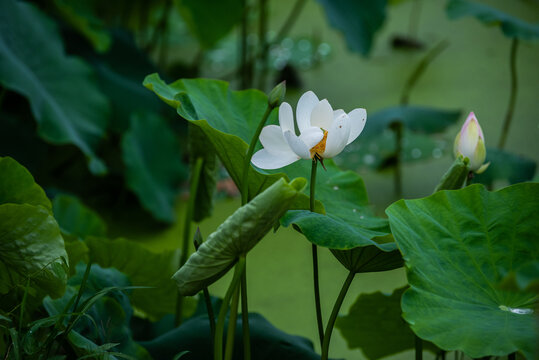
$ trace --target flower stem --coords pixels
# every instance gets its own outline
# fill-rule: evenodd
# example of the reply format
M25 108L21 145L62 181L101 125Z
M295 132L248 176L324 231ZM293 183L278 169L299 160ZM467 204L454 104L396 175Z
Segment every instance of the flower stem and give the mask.
M207 311L210 325L210 331L212 342L215 337L215 316L213 310L213 308L210 295L207 287L203 287L203 294L205 301Z
M251 159L256 145L261 132L274 106L268 105L266 110L252 138L246 155L244 160L242 176L241 189L242 205L245 205L248 201L248 176L250 165Z
M423 346L422 339L415 335L415 360L422 360L423 350Z
M240 256L240 257L235 267L233 278L228 288L224 298L219 312L218 319L216 326L215 338L214 343L214 360L223 360L223 337L226 314L227 314L228 306L233 294L237 291L238 286L240 283L242 274L245 269L245 256Z
M512 41L510 53L510 66L511 84L509 102L504 122L498 147L500 149L504 148L507 137L511 123L516 102L517 88L517 79L516 58L518 46L518 39L514 38Z
M356 272L350 271L342 287L337 299L335 303L327 325L323 341L322 352L321 360L327 360L329 356L329 347L332 331L334 327L335 322L344 299L349 288L355 275Z
M242 275L241 282L241 295L242 317L242 329L243 339L244 355L243 360L251 360L250 337L248 310L247 285L246 272L246 268Z
M191 242L191 227L198 188L200 177L203 166L203 157L198 157L195 162L191 175L189 199L184 220L183 239L182 248L178 268L180 268L186 263L189 249L189 245ZM181 325L183 306L183 297L178 294L176 304L175 322L176 326Z
M266 35L267 31L268 13L267 8L267 4L268 0L259 0L259 41L260 45L258 57L258 63L260 66L258 81L258 88L264 92L266 88L267 62L268 52L269 48Z
M402 198L402 148L403 126L401 122L398 121L391 124L391 129L393 130L395 138L395 154L394 177L394 190L395 198L398 199Z
M316 315L319 337L321 347L324 339L323 323L321 310L320 291L319 285L318 264L317 245L312 243L312 252L313 274L314 293L315 299L315 303ZM314 213L315 207L315 190L316 184L317 162L318 162L316 158L313 158L312 163L311 175L310 188L310 211Z
M231 306L230 310L228 326L226 342L225 351L225 360L231 360L233 355L234 346L234 342L236 327L237 320L238 308L240 289L240 284L236 288L232 298Z

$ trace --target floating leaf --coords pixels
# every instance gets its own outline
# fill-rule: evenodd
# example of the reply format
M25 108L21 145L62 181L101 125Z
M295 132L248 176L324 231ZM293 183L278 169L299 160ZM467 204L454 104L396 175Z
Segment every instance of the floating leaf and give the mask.
M50 212L52 207L50 202L42 188L35 182L33 177L29 171L12 158L8 157L0 157L0 204L8 203L38 205L43 207Z
M431 341L444 350L461 350L473 358L487 356L502 356L519 350L529 359L537 358L537 341L538 336L536 307L537 303L537 294L519 290L507 290L501 285L509 273L518 274L525 269L528 274L531 265L539 262L539 242L533 240L537 238L539 184L525 183L508 187L496 192L488 192L482 185L472 185L460 190L438 192L424 199L398 201L385 210L389 217L391 228L408 268L408 281L411 287L403 296L402 302L403 316L409 322L412 329L419 337Z
M490 165L484 173L476 175L473 180L474 183L481 183L487 185L491 185L496 180L508 180L510 184L513 184L532 180L536 171L536 164L533 160L495 148L487 148L487 155L486 162L490 162Z
M87 207L77 198L73 196L60 194L53 199L53 208L54 216L58 223L63 233L76 236L83 239L89 236L105 236L107 227L105 222L92 210Z
M223 223L207 239L179 270L173 276L177 283L181 295L192 296L224 275L235 263L240 255L244 255L258 243L289 208L298 194L306 185L306 179L298 178L288 184L284 179L280 179L248 203L237 210Z
M151 114L139 114L132 117L131 122L131 127L122 140L123 159L126 166L126 179L128 187L136 194L144 207L151 212L156 219L171 223L175 221L174 205L178 192L179 183L186 178L186 170L181 158L180 146L173 132L163 119Z
M450 0L447 4L447 13L450 19L456 19L465 16L473 16L486 25L499 25L504 35L510 38L515 38L523 40L532 40L539 37L539 24L531 24L487 5L465 0Z
M28 3L9 0L0 2L0 82L7 88L17 92L28 98L34 116L39 125L39 133L42 138L56 144L75 144L89 159L89 168L93 173L102 174L107 171L104 163L96 156L95 151L99 142L103 137L107 126L109 109L107 100L99 91L92 80L90 68L80 60L65 55L61 39L52 22L34 7Z
M371 360L383 358L409 349L413 349L415 344L415 336L406 322L402 319L400 303L402 294L407 287L397 289L390 295L379 292L368 294L361 294L351 307L347 315L338 317L336 324L350 349L360 348L365 356ZM430 342L423 342L424 348L433 352L437 352L438 348Z
M197 38L203 47L210 48L214 46L218 40L226 36L241 19L244 12L243 4L242 0L207 0L203 2L196 0L177 0L175 4L192 34ZM211 11L207 10L211 7Z
M375 34L382 26L386 17L386 12L387 0L317 0L323 6L331 26L341 31L345 37L348 46L350 50L358 52L364 55L368 55L372 47Z

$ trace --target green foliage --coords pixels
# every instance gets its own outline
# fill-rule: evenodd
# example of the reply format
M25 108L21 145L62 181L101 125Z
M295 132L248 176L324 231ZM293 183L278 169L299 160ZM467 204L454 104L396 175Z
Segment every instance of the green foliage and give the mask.
M210 48L230 32L235 25L242 19L244 9L242 0L208 0L204 1L194 0L175 0L176 7L182 16L192 34L197 38L202 47L206 48Z
M315 353L312 342L305 338L288 334L276 328L261 315L256 313L249 313L249 323L252 358L263 360L275 359L288 360L311 360L320 359L320 355ZM207 316L199 316L188 320L179 327L160 336L151 341L141 343L148 350L154 359L170 360L180 351L189 350L190 354L185 358L190 359L211 359L213 355L213 349L208 320ZM242 338L236 335L233 360L244 360L243 353ZM236 334L241 334L241 322L237 321Z
M523 270L529 278L531 268L534 278L538 277L539 242L536 241L539 185L534 183L513 185L496 192L489 192L479 185L473 185L457 191L441 191L423 199L398 201L387 209L392 231L404 257L408 271L408 281L411 287L403 296L402 303L404 317L418 336L446 350L458 349L475 358L488 355L501 356L520 350L528 359L537 358L536 340L538 336L534 309L537 305L537 294L517 289L508 289L503 286L504 279L510 274L518 274Z
M510 38L515 38L523 40L532 40L539 37L539 25L535 24L531 24L487 5L466 0L450 0L447 4L447 13L450 19L456 19L465 16L473 16L486 25L496 25L500 27L504 35Z
M444 175L437 186L434 191L447 190L456 190L461 189L467 178L470 171L469 166L469 159L460 155L459 155Z
M533 160L495 148L487 148L487 155L486 162L490 162L490 165L484 173L478 174L474 177L473 182L488 185L492 185L495 180L507 180L511 184L528 181L532 180L536 170L536 164Z
M379 359L414 348L415 336L401 316L401 309L400 305L401 297L407 287L397 289L390 295L379 292L368 294L361 294L351 307L348 314L337 319L336 326L341 332L347 343L349 348L360 348L365 356L371 360ZM424 342L424 348L436 353L438 348L429 342Z
M107 227L106 223L92 210L87 207L77 198L73 196L60 194L53 199L53 210L54 216L60 227L62 233L75 236L83 239L89 236L106 236Z
M223 223L219 227L216 231L209 235L207 239L179 270L173 276L177 283L180 294L192 296L224 275L236 262L238 257L247 253L259 242L289 208L298 194L305 186L306 182L305 178L297 178L288 184L283 178L279 180L248 203L237 210Z
M375 34L382 26L386 17L386 12L387 0L317 0L323 6L331 26L341 31L345 37L348 46L350 50L366 55L370 53L372 47Z
M65 55L61 39L51 21L33 6L26 3L7 0L0 2L0 83L7 88L22 94L28 98L34 116L39 126L38 132L42 138L56 144L74 144L88 157L90 170L96 174L102 174L106 172L105 164L96 156L96 149L99 142L104 135L108 120L108 102L99 91L91 79L91 69L80 60Z
M139 114L132 117L130 130L125 133L122 142L123 159L126 166L126 179L128 187L137 195L142 205L158 220L171 223L175 221L174 205L178 192L179 183L186 178L186 170L181 160L180 144L170 128L163 119L155 115L145 114Z

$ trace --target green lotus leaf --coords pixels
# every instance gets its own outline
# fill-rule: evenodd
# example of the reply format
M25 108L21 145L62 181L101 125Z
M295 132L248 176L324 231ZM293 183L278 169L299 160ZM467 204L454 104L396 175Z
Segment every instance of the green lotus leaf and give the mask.
M487 5L475 2L464 0L450 0L447 4L447 13L450 19L456 19L465 16L473 16L486 25L499 25L504 35L510 38L515 38L523 40L532 40L539 37L539 24L531 24Z
M29 171L12 158L8 157L0 157L0 204L10 203L19 204L28 204L37 206L41 206L51 212L52 206L50 201L41 187L35 182L33 177Z
M473 185L457 191L440 191L424 199L412 200L401 200L391 205L386 211L389 217L392 232L402 252L408 271L408 281L411 287L402 297L403 316L417 335L423 339L431 341L444 350L461 350L473 358L488 356L503 356L519 350L529 359L536 359L539 354L536 341L539 336L536 310L538 305L536 293L518 289L509 289L503 284L508 275L525 273L526 278L538 278L539 244L536 240L539 209L539 183L525 183L511 186L496 192L490 192L480 185Z
M209 235L207 239L179 270L173 276L177 283L180 295L195 295L204 287L208 286L221 277L234 265L240 255L246 254L259 242L289 208L298 194L306 186L306 179L298 178L288 184L284 179L280 179L245 205L236 210L216 231Z
M6 294L18 286L24 287L29 277L31 287L39 291L36 295L37 299L48 293L51 297L57 297L62 295L65 289L66 279L67 255L64 247L64 243L57 223L48 210L40 206L35 206L27 204L1 204L0 212L0 294Z
M528 181L532 180L536 171L537 164L534 160L502 150L494 148L487 148L487 157L485 161L491 163L484 173L480 174L476 174L473 180L474 183L481 183L487 185L492 185L495 180L506 180L511 184Z
M386 17L386 12L387 0L317 0L323 6L331 26L341 31L345 37L349 49L364 55L368 55L373 45L374 37L377 31L381 29Z
M53 208L54 216L64 234L72 235L83 239L89 236L105 236L107 229L106 223L94 211L87 207L76 197L68 195L60 194L53 199Z
M126 179L128 187L137 195L142 205L158 220L171 223L175 221L174 205L178 192L178 184L186 178L186 166L182 163L179 142L165 121L157 116L149 114L135 114L131 120L131 126L128 132L124 134L122 141L123 160L126 166Z
M367 359L374 360L386 357L409 349L413 349L415 344L415 336L406 322L402 319L400 303L402 295L407 287L394 290L390 295L379 292L368 294L361 294L351 307L347 315L338 317L336 324L350 349L360 348ZM435 345L429 342L423 342L424 349L435 353L439 350Z
M41 138L56 144L74 144L89 158L89 168L93 173L102 174L106 172L105 164L97 157L95 152L99 142L104 136L108 121L109 108L107 99L101 94L91 78L91 69L79 59L66 56L61 38L53 24L49 19L29 3L9 0L0 2L0 83L5 87L27 97L34 116L39 126L38 131Z

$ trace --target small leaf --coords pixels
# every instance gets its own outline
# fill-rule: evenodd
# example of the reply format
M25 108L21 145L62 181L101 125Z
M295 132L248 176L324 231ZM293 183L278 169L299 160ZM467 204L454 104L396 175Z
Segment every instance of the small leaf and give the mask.
M88 236L102 236L106 235L106 223L92 210L87 207L77 198L73 196L65 195L60 194L53 199L53 208L54 216L58 223L63 233L76 236L82 239L86 238Z
M89 158L89 170L100 175L106 171L105 165L95 154L99 142L104 136L108 121L109 108L107 100L99 91L92 79L90 68L80 60L65 55L62 40L50 19L28 3L10 0L0 2L0 83L8 89L15 91L28 98L34 116L39 126L38 131L41 138L56 144L74 144Z
M186 170L181 158L180 146L173 132L163 119L151 114L139 114L133 116L131 120L131 126L128 132L124 134L122 141L122 149L124 162L126 166L126 179L128 187L137 195L144 208L150 211L156 219L171 223L175 221L174 205L178 192L179 183L186 178Z
M368 55L372 47L375 34L381 29L386 17L387 0L317 0L323 6L331 26L341 31L345 37L348 46L350 50L358 52L364 55Z
M51 212L52 207L50 202L42 188L35 182L33 177L29 171L12 158L8 157L0 157L0 204L10 203L21 204L39 205Z
M336 324L350 349L360 348L367 359L374 360L382 358L414 348L415 336L406 322L402 319L400 303L402 294L407 287L395 289L390 296L380 292L369 294L361 294L351 307L347 315L338 317ZM434 353L438 351L437 347L429 342L423 342L424 348Z
M192 296L224 275L234 264L239 256L247 253L271 230L275 222L288 210L294 199L306 184L306 179L298 178L288 184L284 179L280 179L248 203L237 210L213 233L209 235L207 239L179 270L173 276L177 283L181 295Z
M391 229L402 253L408 269L408 281L411 287L403 294L402 304L403 316L417 335L423 339L431 341L444 350L461 350L473 358L487 356L501 356L520 351L529 359L537 358L537 339L539 335L536 321L537 295L526 291L506 289L502 286L507 274L525 272L528 278L530 269L535 272L534 277L538 278L539 243L536 239L539 208L539 183L525 183L511 186L496 192L488 192L482 185L472 185L460 190L440 191L424 199L398 201L387 208Z
M466 0L450 0L447 4L447 13L450 19L456 19L465 16L473 16L486 25L499 25L504 35L510 38L515 38L523 40L531 40L539 38L539 24L531 24L487 5Z

